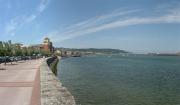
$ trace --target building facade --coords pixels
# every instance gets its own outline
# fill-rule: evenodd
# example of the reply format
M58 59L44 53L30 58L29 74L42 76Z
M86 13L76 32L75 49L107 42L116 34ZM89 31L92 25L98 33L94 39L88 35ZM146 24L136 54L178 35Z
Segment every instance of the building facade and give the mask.
M38 44L30 45L29 47L36 50L45 52L46 53L53 53L54 51L53 43L51 42L49 38L46 37L46 39L45 37L42 44Z
M43 51L48 52L54 52L54 50L53 45L49 38L46 37L46 39L45 37L42 45Z

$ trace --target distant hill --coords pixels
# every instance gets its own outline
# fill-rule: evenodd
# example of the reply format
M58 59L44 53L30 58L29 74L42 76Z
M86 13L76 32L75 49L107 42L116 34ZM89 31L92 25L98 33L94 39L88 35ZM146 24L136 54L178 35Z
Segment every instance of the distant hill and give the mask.
M73 51L86 52L99 53L111 54L120 53L130 53L124 50L115 49L105 48L83 48L79 49L75 48L54 48L56 49L66 51Z
M180 55L180 51L179 53L176 54L179 55Z

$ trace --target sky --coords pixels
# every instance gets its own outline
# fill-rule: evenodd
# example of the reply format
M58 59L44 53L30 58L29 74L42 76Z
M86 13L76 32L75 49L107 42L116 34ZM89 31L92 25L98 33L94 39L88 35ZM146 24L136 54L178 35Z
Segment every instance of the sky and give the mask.
M163 53L169 53L180 52L180 0L0 0L0 40L5 41L12 40L12 42L18 42L22 43L26 45L42 43L43 38L49 37L53 43L55 47L82 48L112 48L124 50L137 53L146 53L150 52Z

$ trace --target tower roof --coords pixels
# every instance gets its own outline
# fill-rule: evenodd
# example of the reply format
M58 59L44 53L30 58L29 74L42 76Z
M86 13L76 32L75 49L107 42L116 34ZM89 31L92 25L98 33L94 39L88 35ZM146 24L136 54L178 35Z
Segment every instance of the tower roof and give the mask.
M44 40L51 40L47 37L45 37Z

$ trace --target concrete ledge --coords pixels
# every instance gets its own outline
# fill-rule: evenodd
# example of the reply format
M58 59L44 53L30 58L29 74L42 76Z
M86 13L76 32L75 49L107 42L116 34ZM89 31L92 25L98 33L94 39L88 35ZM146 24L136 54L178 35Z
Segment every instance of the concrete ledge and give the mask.
M41 93L41 105L75 105L75 100L73 96L71 94L66 88L62 86L60 81L58 79L53 73L50 69L47 63L47 60L49 59L47 59L43 61L40 67L40 77Z

